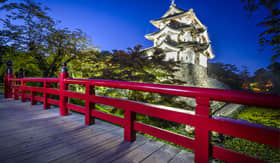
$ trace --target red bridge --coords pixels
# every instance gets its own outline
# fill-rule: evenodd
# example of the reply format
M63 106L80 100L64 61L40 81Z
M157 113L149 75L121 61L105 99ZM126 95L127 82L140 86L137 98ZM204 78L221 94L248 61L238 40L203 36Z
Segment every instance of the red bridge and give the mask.
M211 131L256 142L278 148L280 148L280 130L272 127L269 127L242 121L219 117L212 117L210 111L210 100L272 108L280 109L280 97L273 95L226 90L167 85L116 81L100 80L72 79L68 78L67 70L65 66L61 72L59 78L25 78L15 79L12 73L5 74L5 98L13 98L17 101L20 97L22 102L26 102L27 98L31 100L31 105L35 105L37 101L43 102L43 109L49 109L51 104L59 106L59 110L60 116L67 116L71 110L84 114L86 125L91 125L95 123L95 117L124 127L124 140L127 142L132 142L139 138L136 135L136 131L148 134L153 136L176 144L194 151L194 158L195 162L208 162L210 158L216 158L228 162L264 162L264 161L211 144L210 138ZM197 105L195 108L195 114L189 114L183 111L177 111L169 110L145 103L115 98L95 95L94 87L97 86L134 90L186 97L195 98ZM136 113L150 116L195 127L195 138L190 138L145 124L136 121ZM124 110L124 118L119 117L104 113L96 110L94 104L102 104L122 109ZM85 93L80 93L67 90L67 84L83 85L86 89ZM85 101L85 107L80 106L68 103L68 98L80 99ZM27 86L27 82L37 82L42 83L43 87L35 87ZM51 83L59 83L59 89L51 88ZM59 100L51 99L50 94L59 96ZM43 93L43 97L37 96L37 93ZM25 92L30 90L30 95Z

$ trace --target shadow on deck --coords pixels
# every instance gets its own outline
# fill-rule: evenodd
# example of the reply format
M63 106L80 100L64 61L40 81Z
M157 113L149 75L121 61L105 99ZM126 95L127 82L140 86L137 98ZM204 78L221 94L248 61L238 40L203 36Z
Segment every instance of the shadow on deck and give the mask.
M3 95L0 95L0 162L50 162L118 162L169 162L173 163L182 162L194 162L194 156L193 154L161 142L147 138L147 137L137 134L137 138L135 142L131 143L123 141L123 129L117 126L98 120L94 125L88 126L84 125L84 116L76 113L72 112L70 116L60 117L58 108L54 108L44 111L42 105L37 105L31 106L30 103L22 103L18 101L3 99Z

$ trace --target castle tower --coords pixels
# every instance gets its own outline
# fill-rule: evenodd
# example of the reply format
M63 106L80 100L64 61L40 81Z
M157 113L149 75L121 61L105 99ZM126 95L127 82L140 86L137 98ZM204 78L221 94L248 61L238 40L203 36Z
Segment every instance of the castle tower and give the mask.
M156 47L162 49L165 54L167 60L173 59L176 61L181 61L182 64L181 69L176 75L176 77L182 80L187 82L187 85L200 86L207 86L207 67L207 63L208 59L214 58L211 47L206 27L201 23L194 13L193 9L186 11L177 7L173 0L168 10L160 19L152 20L151 23L160 30L157 32L145 35L146 38L154 42L154 46L143 50L149 55L153 55Z

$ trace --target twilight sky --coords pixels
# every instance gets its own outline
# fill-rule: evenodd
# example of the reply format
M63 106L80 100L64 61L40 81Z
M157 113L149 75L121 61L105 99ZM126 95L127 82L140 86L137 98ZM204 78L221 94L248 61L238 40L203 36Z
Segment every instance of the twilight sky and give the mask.
M51 16L62 21L62 25L71 28L69 29L79 28L88 34L94 45L99 47L103 50L124 49L140 44L145 48L152 46L152 42L144 38L144 35L158 30L148 21L159 18L168 10L171 0L38 0L51 9ZM216 57L210 62L220 62L232 64L248 66L249 70L252 72L259 68L267 66L270 62L269 58L273 55L269 49L260 53L258 43L258 35L263 29L255 25L264 17L264 12L255 13L251 19L248 19L247 12L243 9L243 5L240 0L176 0L175 2L178 7L186 10L193 8L197 16L201 21L207 27L212 46L213 51Z

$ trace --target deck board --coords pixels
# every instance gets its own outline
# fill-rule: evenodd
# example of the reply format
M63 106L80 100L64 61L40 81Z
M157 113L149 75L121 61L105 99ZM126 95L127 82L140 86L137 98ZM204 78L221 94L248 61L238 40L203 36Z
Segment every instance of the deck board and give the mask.
M52 162L56 163L97 162L114 162L118 163L139 162L193 162L193 154L169 145L146 137L142 135L137 134L137 138L135 142L130 143L123 140L123 129L118 126L99 120L93 125L87 127L84 123L84 116L80 114L71 112L71 115L63 117L59 116L59 109L55 107L44 111L41 104L31 106L29 102L22 103L11 99L4 99L0 94L0 162L6 163L23 162Z

